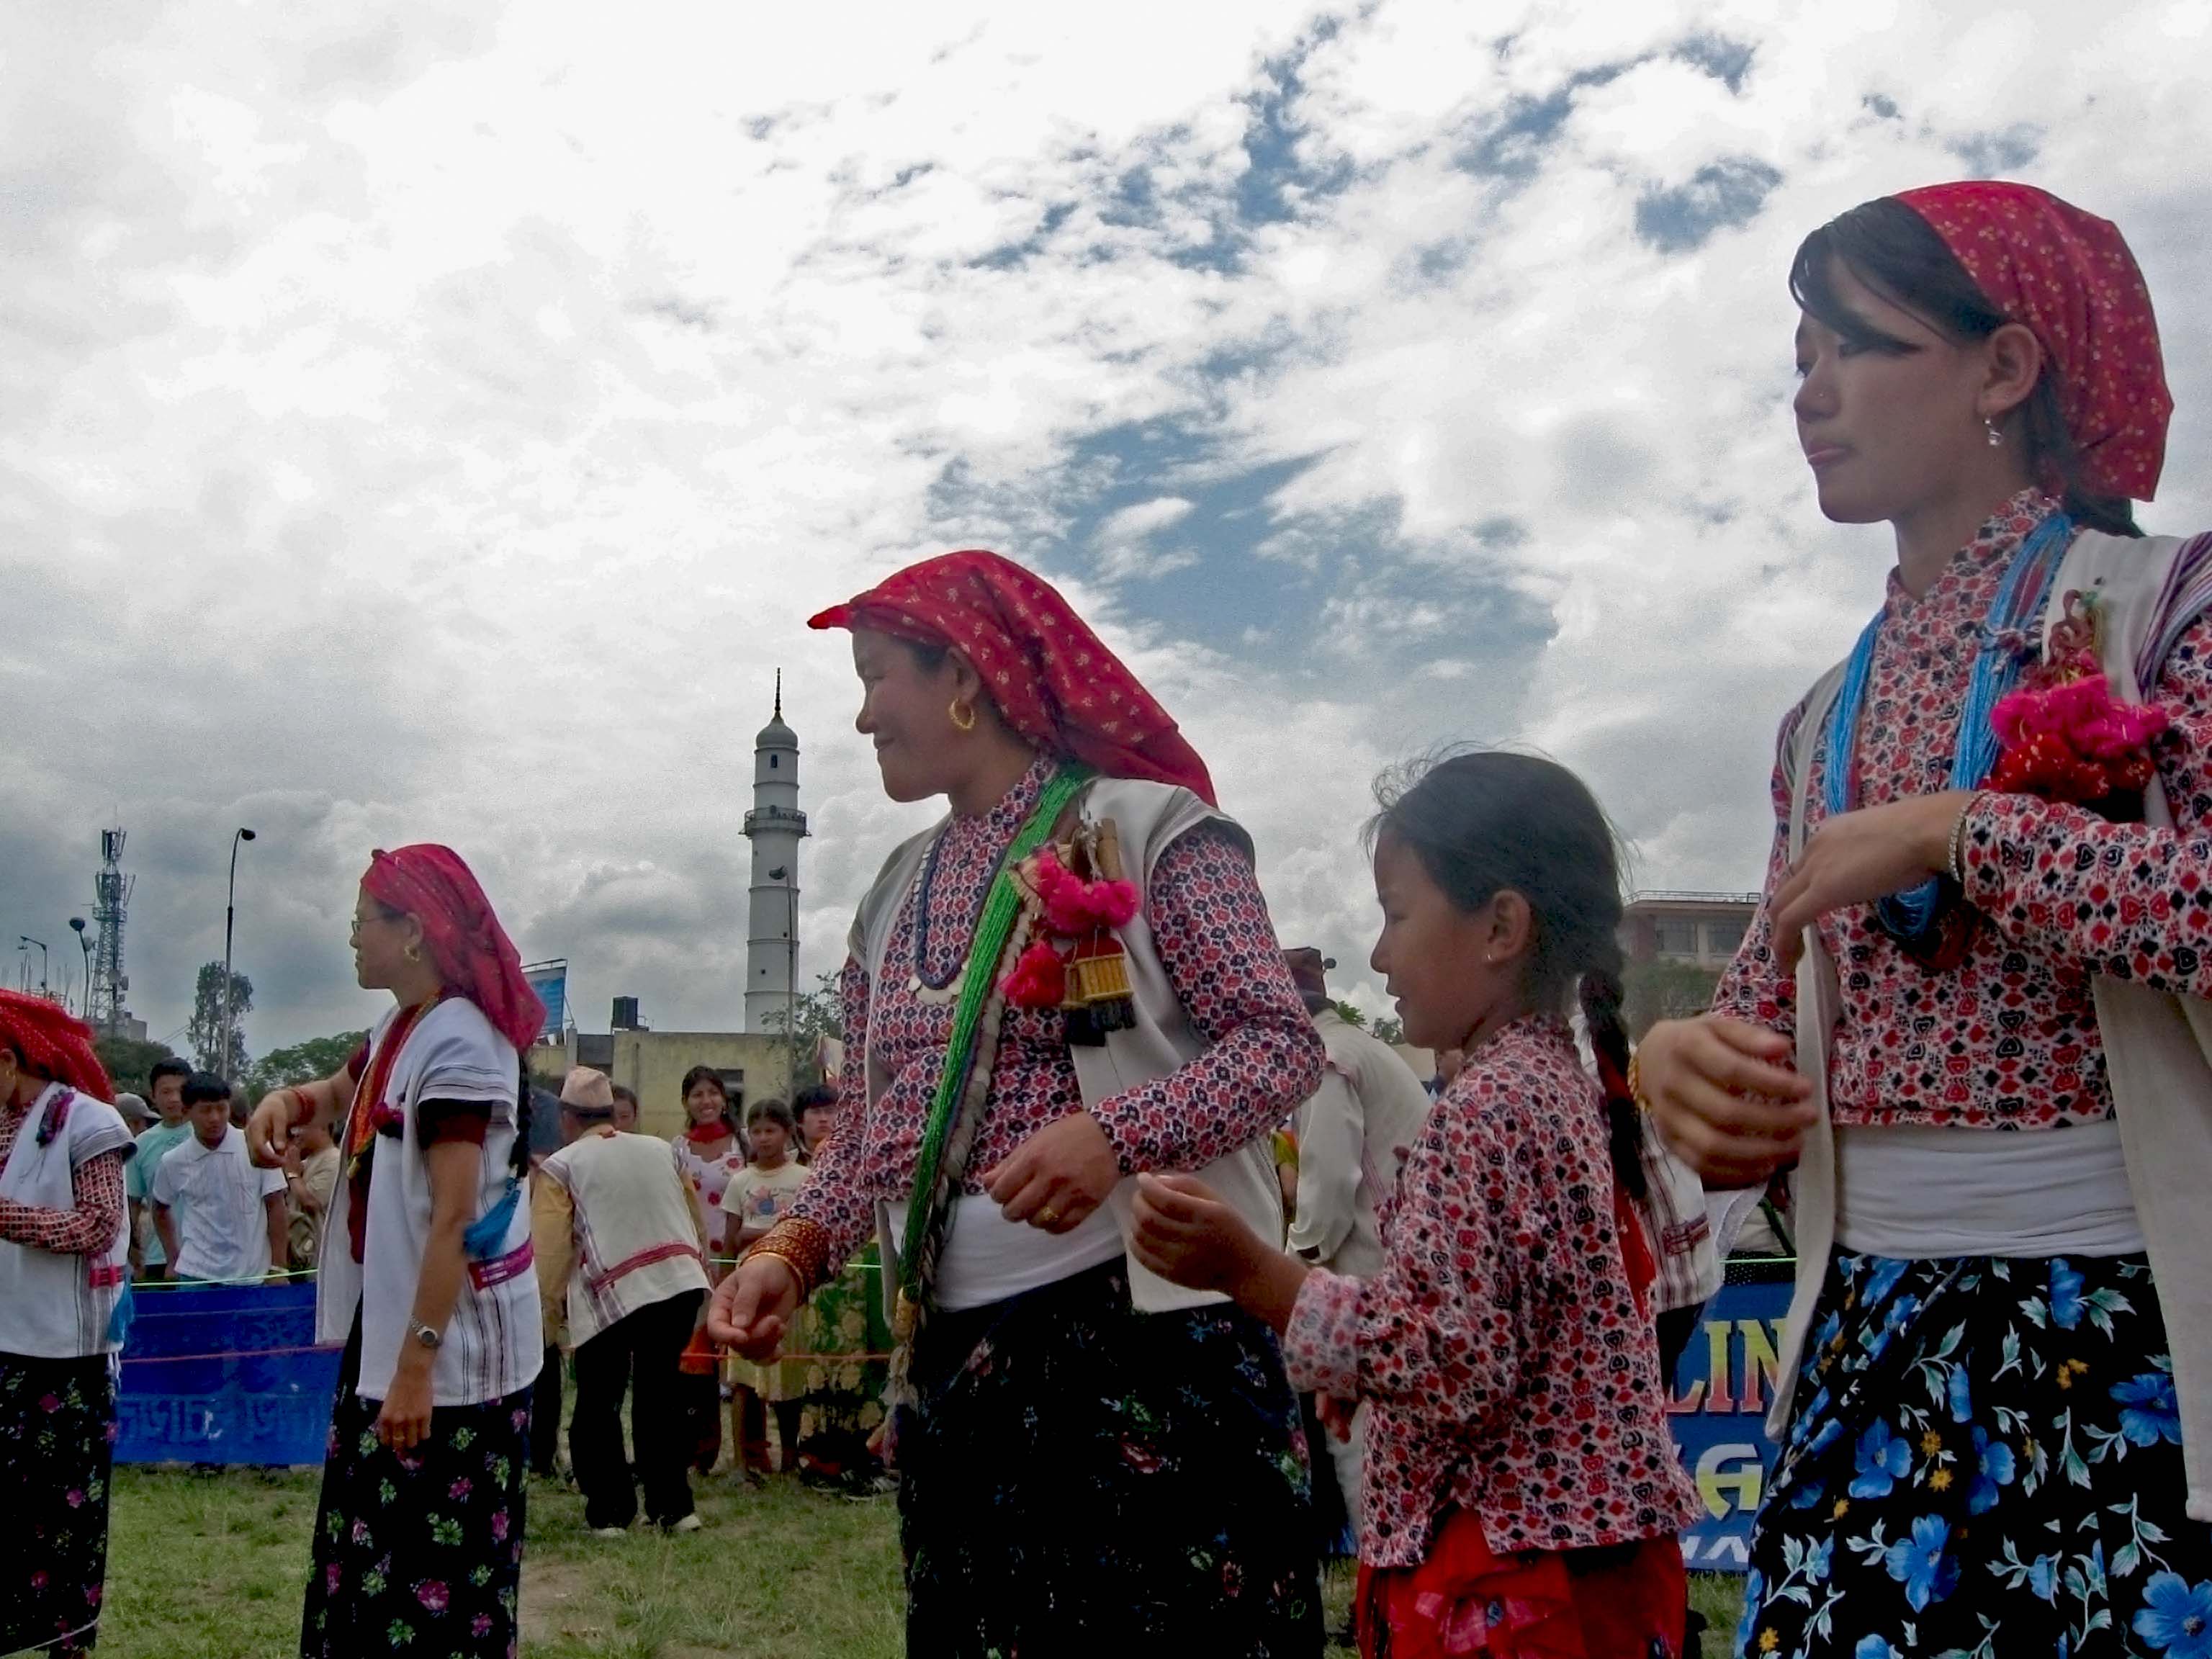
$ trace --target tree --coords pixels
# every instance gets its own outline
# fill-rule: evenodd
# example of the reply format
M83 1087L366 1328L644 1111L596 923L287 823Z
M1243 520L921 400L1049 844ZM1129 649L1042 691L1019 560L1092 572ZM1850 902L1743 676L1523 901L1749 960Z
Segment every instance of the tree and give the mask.
M94 1039L94 1050L118 1092L137 1093L143 1097L150 1094L149 1074L154 1065L163 1060L175 1057L167 1045L155 1041L104 1036Z
M813 1061L822 1039L842 1040L842 996L837 973L825 972L818 975L816 988L792 998L787 1027L786 1009L771 1009L764 1023L769 1030L780 1033L790 1029L794 1038L792 1088L795 1091L819 1079L814 1073Z
M365 1031L355 1030L315 1038L269 1053L253 1064L246 1077L249 1094L256 1100L269 1092L289 1085L331 1076L343 1066L368 1035Z
M186 1042L200 1068L228 1079L240 1079L246 1070L249 1058L239 1022L252 1008L252 989L248 977L234 971L231 975L230 1030L226 1033L222 1030L223 1014L223 963L211 961L201 966L197 977L193 1012L186 1029Z
M1372 1035L1381 1041L1394 1047L1401 1046L1405 1042L1402 1023L1395 1018L1384 1018L1376 1020L1372 1026Z
M1347 1000L1338 1000L1333 1004L1335 1011L1345 1022L1356 1029L1365 1029L1367 1023L1366 1016L1356 1005Z
M1653 1024L1663 1019L1692 1017L1707 1010L1719 973L1690 963L1655 959L1631 963L1623 976L1624 1016L1632 1040L1639 1041Z

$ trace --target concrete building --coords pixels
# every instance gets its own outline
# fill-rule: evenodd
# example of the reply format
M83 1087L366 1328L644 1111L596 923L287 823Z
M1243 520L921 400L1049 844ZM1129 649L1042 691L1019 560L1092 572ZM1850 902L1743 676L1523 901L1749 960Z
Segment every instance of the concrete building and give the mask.
M665 1137L679 1133L685 1121L680 1091L682 1078L695 1066L707 1065L720 1076L740 1116L749 1101L791 1098L791 1050L779 1033L661 1031L632 1028L599 1034L569 1031L567 1042L542 1041L531 1048L527 1060L533 1077L555 1091L569 1069L582 1065L604 1072L614 1083L629 1086L639 1095L641 1132Z
M799 808L799 738L781 717L780 672L772 720L757 736L753 809L744 817L743 832L751 843L748 944L743 1023L748 1034L781 1031L792 1013L795 989L799 842L809 834L805 815Z
M1622 945L1631 963L1658 961L1688 965L1716 972L1725 968L1733 957L1757 911L1761 896L1756 893L1656 891L1635 895L1626 907L1620 930Z

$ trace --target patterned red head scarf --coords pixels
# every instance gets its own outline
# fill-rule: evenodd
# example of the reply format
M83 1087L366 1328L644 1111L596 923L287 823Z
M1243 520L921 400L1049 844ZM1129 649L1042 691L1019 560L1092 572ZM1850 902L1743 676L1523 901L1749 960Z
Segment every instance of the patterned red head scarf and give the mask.
M2061 415L2080 454L2081 483L2094 494L2144 501L2152 500L2161 469L2172 400L2166 383L2157 326L2145 280L2117 227L2037 188L2008 182L1972 180L1912 190L1897 198L1934 228L1998 311L2036 333L2055 374Z
M0 1045L14 1049L24 1068L104 1103L112 1098L112 1085L93 1048L91 1027L70 1016L61 1006L45 998L0 989Z
M545 1008L523 976L518 951L495 917L483 890L465 862L449 848L435 844L416 844L392 851L376 850L361 885L378 902L419 918L431 960L447 987L476 1004L498 1031L519 1049L526 1048L543 1028Z
M876 587L809 619L813 629L843 628L886 633L911 641L956 648L975 667L1006 724L1038 748L1076 758L1107 776L1153 781L1188 787L1212 805L1216 800L1206 768L1168 714L1048 582L993 551L970 550L927 560L900 570Z

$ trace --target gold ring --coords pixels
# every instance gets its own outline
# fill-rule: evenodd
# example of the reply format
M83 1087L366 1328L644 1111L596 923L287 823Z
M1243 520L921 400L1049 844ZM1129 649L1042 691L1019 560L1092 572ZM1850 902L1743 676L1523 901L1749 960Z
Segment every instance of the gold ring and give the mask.
M1056 1224L1059 1218L1055 1210L1050 1206L1042 1206L1036 1213L1037 1219L1042 1225L1048 1227Z

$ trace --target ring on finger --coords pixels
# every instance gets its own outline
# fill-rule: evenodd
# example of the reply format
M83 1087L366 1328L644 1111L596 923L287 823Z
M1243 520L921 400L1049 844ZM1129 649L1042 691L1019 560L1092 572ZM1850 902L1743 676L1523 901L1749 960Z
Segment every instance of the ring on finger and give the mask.
M1059 1215L1055 1209L1048 1205L1039 1209L1036 1212L1036 1218L1040 1224L1048 1228L1056 1224L1059 1219Z

